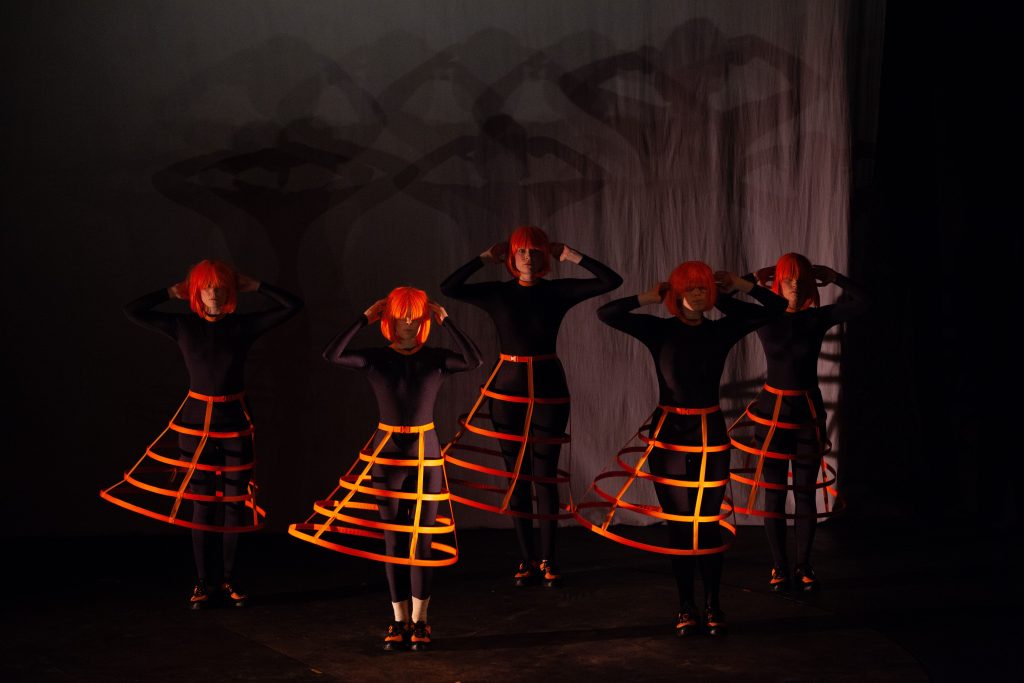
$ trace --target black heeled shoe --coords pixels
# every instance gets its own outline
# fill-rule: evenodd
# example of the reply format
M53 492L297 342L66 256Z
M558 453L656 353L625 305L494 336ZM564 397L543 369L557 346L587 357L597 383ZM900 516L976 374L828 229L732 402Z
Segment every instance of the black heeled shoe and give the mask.
M772 568L769 584L771 590L776 593L789 591L791 586L788 571L777 566Z
M194 587L190 599L189 606L191 610L199 610L209 605L210 597L208 593L205 580L200 579Z
M540 566L538 562L531 561L529 562L521 562L518 567L517 571L514 576L514 586L521 587L535 585L540 582L541 578Z
M700 633L701 624L697 608L693 605L686 605L678 614L675 629L677 637L686 637Z
M241 589L236 581L227 579L221 583L221 592L227 602L238 608L242 608L247 605L248 595Z
M394 651L403 650L408 647L411 633L411 628L409 624L399 621L393 621L387 627L384 639L383 648L386 651Z
M807 592L816 592L819 588L819 583L810 565L803 565L797 567L794 573L794 583L798 589Z
M704 622L708 635L714 637L718 637L727 635L728 629L725 613L720 606L712 606L709 602L705 609Z
M414 651L423 651L429 648L432 644L431 637L431 628L425 621L417 621L413 626L410 641L410 649Z
M539 571L543 585L549 588L553 588L560 587L562 582L562 578L560 573L554 563L549 560L542 560L539 566Z

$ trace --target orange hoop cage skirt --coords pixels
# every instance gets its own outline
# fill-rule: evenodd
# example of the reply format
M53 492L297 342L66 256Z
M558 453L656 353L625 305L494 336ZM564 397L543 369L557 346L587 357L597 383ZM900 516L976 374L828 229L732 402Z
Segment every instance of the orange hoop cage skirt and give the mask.
M729 496L724 496L719 515L699 515L704 493L708 488L725 487L729 480L705 480L708 454L723 453L722 457L728 457L729 444L709 445L707 441L707 415L719 411L719 406L703 408L687 408L658 405L661 415L656 420L657 410L634 436L646 446L629 446L633 438L617 454L615 460L620 469L612 469L597 476L590 488L603 500L579 503L573 510L574 516L581 525L600 535L624 545L646 551L672 555L707 555L725 552L731 546L736 533L735 526L724 519L733 511ZM654 519L672 522L693 523L692 545L688 547L661 546L635 540L609 529L615 514L618 509L629 510ZM660 505L632 504L625 499L626 493L638 478L662 485L698 489L693 515L683 515L664 512ZM681 453L701 453L699 477L696 481L657 476L642 470L654 448ZM700 446L673 444L657 439L666 420L670 414L683 415L700 415L701 421L702 442ZM710 548L701 548L698 543L700 524L716 523L727 532L729 540L721 545ZM603 522L595 524L586 519L579 511L590 508L607 509ZM626 479L613 496L601 488L602 480ZM631 466L627 460L637 453L641 454ZM648 437L643 434L653 427L652 436Z
M751 402L728 430L732 446L744 453L744 465L730 470L731 480L750 489L744 494L745 504L735 506L736 512L759 517L779 519L793 519L804 517L826 518L842 510L844 503L835 486L837 479L836 470L823 459L831 450L831 444L823 432L823 422L816 409L809 390L783 390L765 384L763 389L775 396L772 418L767 419L756 414L752 409L757 400ZM823 510L812 515L801 515L769 511L764 508L764 495L758 495L761 490L788 491L803 490L792 482L792 470L787 464L787 476L790 481L784 484L766 482L762 480L765 459L785 460L791 462L797 460L797 456L771 450L776 430L791 431L814 429L820 449L818 455L821 460L821 473L813 487L805 487L822 493ZM801 423L780 421L780 417L784 397L803 397L807 403L810 421ZM767 435L760 443L756 435L757 425L768 427Z
M377 429L386 433L375 448L371 450L373 435L360 451L359 456L327 499L314 502L312 515L302 523L290 524L288 531L292 536L337 552L381 562L414 566L433 567L449 566L458 561L457 540L447 481L439 493L423 492L425 467L444 467L444 457L425 459L424 454L424 433L434 429L434 423L416 426L395 426L379 423ZM374 464L396 467L412 467L417 469L417 488L415 492L392 491L370 485ZM384 530L411 534L409 556L395 556L354 547L351 542L356 539L384 540ZM388 498L416 501L412 525L380 521L377 499ZM418 457L414 459L380 457L381 452L394 433L418 434ZM436 536L452 534L451 544L433 540L430 548L443 556L437 559L416 557L417 540L420 533ZM437 515L433 525L425 526L420 524L423 501L448 502L448 516ZM336 497L343 488L345 492L341 498ZM312 521L319 515L322 519L316 522ZM365 463L358 471L359 463Z
M203 463L202 456L209 440L231 439L244 437L253 438L254 429L243 399L244 393L221 396L204 395L190 390L164 430L149 446L143 455L118 483L99 492L102 498L123 508L160 521L192 529L215 532L245 532L262 528L266 512L256 504L257 485L250 475L246 495L226 496L222 494L222 486L215 486L216 495L195 494L186 490L196 471L212 472L219 477L225 472L251 472L255 465L255 459L247 463L231 466ZM223 525L195 523L181 518L180 509L183 501L223 504L241 502L252 511L252 524L228 527ZM244 430L230 432L210 431L214 403L225 403L239 401L248 425ZM175 422L189 398L206 402L203 429L185 428ZM169 432L200 437L199 444L189 461L174 456L178 454L176 436L172 444L163 443ZM133 490L143 496L139 503L128 502L122 495ZM177 480L179 474L183 475L176 488L166 488ZM166 506L160 503L166 499L170 499L167 512L159 511ZM155 500L145 494L156 494ZM168 455L167 450L173 451L174 455Z
M522 466L530 444L565 444L571 441L569 434L552 437L540 437L531 435L533 411L536 405L569 404L570 397L535 397L534 392L534 362L557 360L557 354L529 356L499 354L499 361L480 391L479 397L469 412L459 417L460 429L444 448L443 452L446 463L455 470L463 470L466 474L451 478L451 483L465 489L465 495L452 494L452 500L471 507L499 514L533 520L556 520L573 518L568 505L563 513L552 515L520 512L510 509L510 501L517 483L522 480L533 484L570 484L569 471L557 468L554 478L522 473ZM479 411L485 398L527 406L523 427L520 433L510 433L484 428L472 422L477 418L491 420L491 415ZM499 450L459 443L467 432L503 441L517 442L519 446L513 469L509 471L476 463L465 459L465 453L474 453L497 458L500 463L504 454ZM491 387L501 367L506 362L527 364L528 396L507 395L493 391ZM466 478L472 473L488 475L504 480L501 486ZM488 502L483 498L500 498L500 502Z

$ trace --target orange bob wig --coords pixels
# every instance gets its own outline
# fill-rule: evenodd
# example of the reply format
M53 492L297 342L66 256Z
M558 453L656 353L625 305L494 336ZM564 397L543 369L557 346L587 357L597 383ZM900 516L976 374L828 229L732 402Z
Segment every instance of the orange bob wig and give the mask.
M520 249L539 250L543 255L543 265L533 273L537 277L541 277L549 272L551 263L550 250L550 240L544 231L538 227L526 225L516 228L511 235L508 242L508 252L506 258L506 266L511 275L518 278L519 272L515 264L515 254Z
M224 313L233 313L237 305L237 272L229 265L220 261L212 260L203 260L192 267L186 279L188 300L192 311L203 317L207 317L206 310L201 297L202 290L212 287L218 287L227 289L227 299L222 309Z
M797 292L801 298L797 310L804 310L813 305L820 306L820 300L811 262L803 255L791 252L781 256L776 265L772 287L772 291L780 295L782 294L780 281L788 279L797 279Z
M421 322L415 341L418 346L425 343L430 333L431 323L427 294L422 290L407 286L400 286L392 290L387 297L380 324L382 335L390 342L396 341L395 321L400 320L417 320Z
M670 291L665 298L665 305L674 316L680 316L683 296L686 291L695 288L703 288L707 290L709 307L713 307L717 300L717 286L715 282L713 272L707 264L699 261L688 261L682 263L675 268L670 275L669 280Z

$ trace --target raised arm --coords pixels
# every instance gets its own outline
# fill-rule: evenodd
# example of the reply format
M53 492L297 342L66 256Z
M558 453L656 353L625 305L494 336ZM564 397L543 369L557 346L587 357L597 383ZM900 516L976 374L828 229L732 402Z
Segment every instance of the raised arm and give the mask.
M870 299L866 290L860 285L829 267L815 265L814 270L815 278L824 284L834 284L843 289L844 295L842 299L833 305L824 308L829 311L829 321L834 325L857 317L866 313L870 306Z
M748 278L741 278L730 272L720 271L715 273L716 283L721 291L715 306L726 315L726 320L735 328L738 339L784 313L788 304L785 298L777 295L765 288L755 285ZM756 300L760 305L736 300L732 295L737 291L744 292Z
M559 243L552 243L551 248L552 256L563 262L568 261L579 265L594 274L594 278L585 279L571 278L563 278L558 280L559 286L567 290L573 300L577 302L600 295L618 288L623 282L622 277L612 269L597 260L581 254L567 245Z
M466 281L486 264L495 264L503 262L507 251L507 243L498 243L490 247L479 256L474 258L456 270L441 283L441 292L454 299L477 305L481 305L488 299L498 283L492 282L469 284Z
M479 368L483 361L481 353L473 341L460 330L451 320L444 308L438 304L430 302L430 308L438 324L448 331L456 348L448 351L444 361L444 369L448 372L459 372Z
M250 326L250 332L255 335L259 335L291 318L300 311L303 306L303 301L294 295L282 289L263 282L257 282L243 275L239 275L239 292L255 291L260 293L272 300L276 305L268 310L245 315Z
M122 308L129 320L143 327L164 335L172 339L177 340L177 319L181 316L171 313L159 312L152 309L173 298L184 298L178 294L184 286L180 283L166 289L162 289L152 292L130 302Z
M333 339L325 348L322 353L323 358L330 363L355 370L365 370L369 368L368 356L359 350L351 351L346 350L348 345L358 332L369 324L367 317L364 313L348 328Z
M603 305L596 312L601 321L610 326L638 339L649 347L657 339L659 329L662 324L662 319L651 315L630 313L635 309L648 304L658 303L663 299L667 286L663 283L656 283L651 289L640 294L614 300Z

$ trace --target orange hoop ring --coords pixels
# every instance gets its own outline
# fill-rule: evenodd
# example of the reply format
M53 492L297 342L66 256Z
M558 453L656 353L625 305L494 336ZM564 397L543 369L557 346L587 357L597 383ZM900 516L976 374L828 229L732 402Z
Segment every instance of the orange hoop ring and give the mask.
M615 456L615 463L622 469L613 469L598 475L590 487L599 499L580 503L572 508L572 514L583 527L615 542L644 551L672 555L696 556L723 553L731 547L736 535L735 525L725 520L729 515L734 514L732 500L725 494L718 515L699 515L704 491L710 488L725 488L730 479L710 480L705 478L708 453L728 453L729 444L708 444L707 415L720 411L719 407L689 408L660 405L648 420ZM692 546L682 547L646 543L609 530L610 525L618 509L626 509L656 520L693 524ZM631 503L625 499L626 493L637 479L649 480L657 484L697 489L697 496L693 514L684 515L665 512L660 506ZM681 453L701 453L700 474L695 481L655 475L642 469L655 447ZM702 440L701 446L690 446L665 442L658 438L667 419L670 414L700 416ZM701 548L699 542L700 524L716 524L727 532L728 540L722 544L711 548ZM580 512L585 509L601 509L606 511L603 522L594 524ZM612 494L602 489L600 482L612 479L626 479L616 493ZM626 456L640 455L634 464L628 464ZM635 439L645 443L643 447L629 446ZM648 437L643 433L650 430L652 436Z
M190 493L187 489L195 471L212 472L218 476L226 472L253 471L255 459L239 465L216 465L202 462L202 456L209 440L249 437L253 439L254 430L250 416L244 401L244 392L221 396L207 395L189 390L185 398L163 431L146 449L142 457L123 476L121 481L99 492L101 498L132 512L163 522L191 529L223 533L232 533L253 531L263 527L266 511L256 504L257 485L250 475L245 495L225 496L219 490L213 495ZM224 504L242 503L252 511L252 524L233 526L197 523L183 519L179 515L182 501ZM225 432L211 430L213 404L239 402L248 426L242 430ZM169 432L199 436L200 441L190 460L173 457L159 452L157 447ZM189 398L206 403L202 430L184 427L176 421ZM178 488L169 488L146 481L145 474L161 475L164 481L173 482L181 472L183 476ZM147 504L130 502L123 495L130 492L157 495L156 499ZM159 502L168 498L173 500L168 511L159 511Z
M558 445L571 443L570 434L552 437L540 437L531 434L534 405L557 405L570 403L570 397L538 397L534 395L534 363L559 359L555 353L531 356L513 355L502 353L490 376L480 389L478 398L468 413L459 417L460 429L441 451L447 464L456 470L486 475L504 480L500 486L453 475L450 482L461 489L461 493L452 493L451 499L460 504L497 514L531 520L559 520L572 518L571 505L565 507L563 513L543 514L511 510L510 505L515 486L521 481L537 484L570 485L569 471L556 467L556 477L545 477L521 472L530 444ZM526 405L526 413L521 433L510 433L482 427L473 423L476 418L490 420L490 414L479 411L485 398L499 401ZM500 441L514 442L519 444L515 463L511 471L485 465L466 459L466 452L503 459L501 450L461 444L461 440L467 432ZM493 391L491 387L501 367L506 362L527 364L527 396L510 395ZM484 498L500 498L500 503L487 502Z
M379 562L424 567L450 566L459 560L456 531L446 476L440 493L424 493L424 474L427 467L440 467L444 475L444 457L425 458L425 433L434 429L434 423L415 426L396 426L379 423L377 429L385 434L371 451L374 434L361 450L352 465L326 499L314 502L312 514L303 522L289 525L288 533L301 540L315 544L333 551ZM376 464L394 467L413 467L417 469L417 488L415 492L394 491L363 484L372 477L371 469ZM385 530L410 534L409 554L401 557L355 547L345 542L350 537L383 540ZM368 516L379 511L378 501L381 497L415 501L413 524L386 522ZM397 458L379 457L383 449L394 433L417 434L417 458ZM452 534L451 544L432 539L430 547L444 556L436 559L416 557L417 539L420 534L435 536ZM448 516L437 515L433 525L420 525L423 501L448 502ZM339 534L341 538L327 539L326 534ZM366 463L357 473L356 468L361 463Z
M826 438L823 415L819 416L810 390L780 389L764 383L763 390L775 396L772 418L765 418L752 411L757 399L750 403L728 429L731 445L745 454L744 466L730 468L730 480L748 488L745 505L736 505L735 510L739 513L763 518L778 519L829 518L845 509L845 501L838 491L836 469L825 461L824 456L831 452L832 443ZM797 455L772 450L771 446L776 430L780 430L791 431L814 429L819 448L818 457L821 465L819 478L813 486L801 487L792 482L792 469L787 464L787 484L778 484L762 481L765 459L785 460L791 462L798 460ZM763 490L794 492L808 490L821 491L823 510L809 515L769 511L764 508L764 496L757 495ZM784 397L802 397L806 400L810 421L799 423L779 420ZM766 436L759 444L754 432L757 425L769 427ZM751 463L752 455L756 462Z

